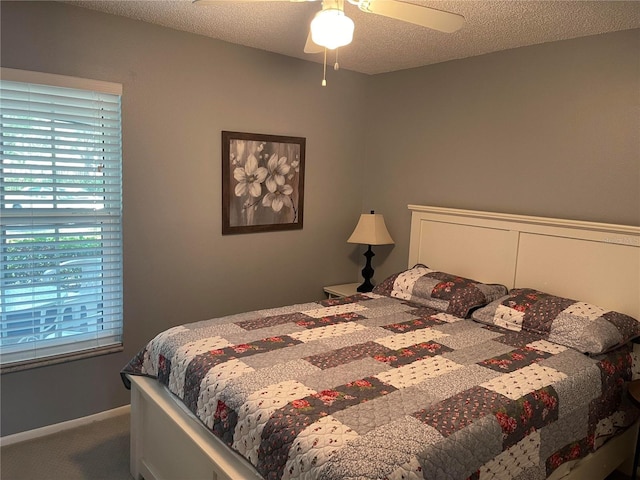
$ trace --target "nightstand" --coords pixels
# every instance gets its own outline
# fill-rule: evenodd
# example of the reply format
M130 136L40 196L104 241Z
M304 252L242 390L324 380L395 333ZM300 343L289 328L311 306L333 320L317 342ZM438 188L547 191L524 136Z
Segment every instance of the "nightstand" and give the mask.
M346 284L327 286L323 288L324 292L328 295L328 298L339 298L354 295L357 293L357 287L361 284L357 283L350 283Z
M640 380L634 380L629 383L627 393L632 402L637 406L640 407ZM636 445L633 464L633 468L631 474L631 479L635 480L638 466L640 450L640 429L638 435L636 442Z

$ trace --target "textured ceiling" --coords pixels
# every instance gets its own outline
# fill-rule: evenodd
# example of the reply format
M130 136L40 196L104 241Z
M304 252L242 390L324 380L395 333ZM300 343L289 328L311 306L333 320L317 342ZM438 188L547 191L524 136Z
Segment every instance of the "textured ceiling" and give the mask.
M412 0L410 2L464 15L466 22L462 29L452 34L443 33L373 14L363 13L356 7L345 2L345 13L356 22L353 43L339 50L340 67L368 74L394 71L529 45L640 27L640 1L536 1ZM160 0L72 1L67 3L140 20L243 45L321 63L324 55L303 53L310 21L321 6L320 2L259 1L223 0L214 4L192 4L191 0L164 1Z

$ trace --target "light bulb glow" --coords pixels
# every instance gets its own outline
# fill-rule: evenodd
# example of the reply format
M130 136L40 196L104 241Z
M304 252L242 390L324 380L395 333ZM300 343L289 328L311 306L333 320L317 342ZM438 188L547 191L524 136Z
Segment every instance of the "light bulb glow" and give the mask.
M311 23L311 35L314 43L332 50L339 47L347 45L352 41L354 29L354 23L350 18L346 16L342 10L336 9L326 9L317 13Z

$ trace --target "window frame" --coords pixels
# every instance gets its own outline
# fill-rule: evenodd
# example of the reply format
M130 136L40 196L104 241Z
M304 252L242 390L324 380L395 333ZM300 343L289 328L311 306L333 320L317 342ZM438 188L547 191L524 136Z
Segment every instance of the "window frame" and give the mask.
M45 189L42 194L26 195L35 199L29 207L12 210L6 206L17 200L6 199L8 192L0 191L0 201L3 219L0 226L0 264L6 262L11 229L16 230L16 221L23 220L25 238L45 235L37 231L54 230L52 234L57 240L63 236L63 231L73 229L76 221L83 222L76 235L91 237L85 233L95 229L96 254L91 255L93 261L83 268L65 256L55 267L55 282L42 289L56 293L52 295L33 293L30 301L26 300L24 312L31 312L31 327L34 333L38 322L38 335L46 331L47 325L43 321L48 313L45 308L56 309L59 317L76 307L81 311L84 307L84 319L89 305L109 319L107 326L88 326L86 332L79 329L65 340L62 334L49 335L40 340L2 344L0 350L1 360L0 369L2 373L106 354L123 350L123 321L122 180L123 157L122 152L122 85L117 83L1 67L0 74L2 81L16 82L88 91L93 93L117 96L117 135L119 141L115 143L115 150L109 149L110 160L106 163L110 166L116 164L118 170L108 176L102 183L96 177L93 185L103 188L93 198L89 187L70 193L65 200L58 198L60 191L65 192L64 186L50 194ZM82 297L95 290L95 298L85 302L69 297L62 299L60 292L67 286L60 282L61 273L66 266L71 279L78 270L80 281L77 294ZM91 209L86 205L78 203L85 193L89 193L87 202L102 197L105 204L110 202L104 212L99 211L104 205ZM7 298L15 298L15 284L7 286L4 266L0 271L0 293L4 295L12 286L14 291L5 298L5 304L9 304ZM5 174L5 155L4 140L0 139L2 158L0 162L3 187L7 176L16 174ZM0 329L10 331L9 323L5 322L8 310L2 308L0 299ZM52 155L50 179L57 178L60 166ZM47 203L50 196L52 204L34 205L41 200L37 197L44 198ZM84 285L86 269L89 285L97 285L93 288ZM109 276L104 276L104 264L109 266ZM52 145L58 145L53 138L61 136L52 134ZM71 192L76 184L72 182L67 190ZM52 121L52 127L56 127L59 117ZM48 304L40 298L55 299ZM69 325L63 319L62 326L68 329ZM31 217L32 223L24 222L27 217ZM79 172L90 172L86 166ZM38 342L45 343L46 347L39 347ZM47 354L42 355L38 352L39 348Z

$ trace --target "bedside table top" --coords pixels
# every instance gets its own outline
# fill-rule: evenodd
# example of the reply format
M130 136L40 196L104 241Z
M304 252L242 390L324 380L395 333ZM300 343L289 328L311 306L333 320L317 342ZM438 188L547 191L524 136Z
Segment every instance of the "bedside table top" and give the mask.
M336 285L328 286L323 287L323 290L330 295L341 296L339 297L355 295L357 292L357 287L361 284L358 282L352 283Z

